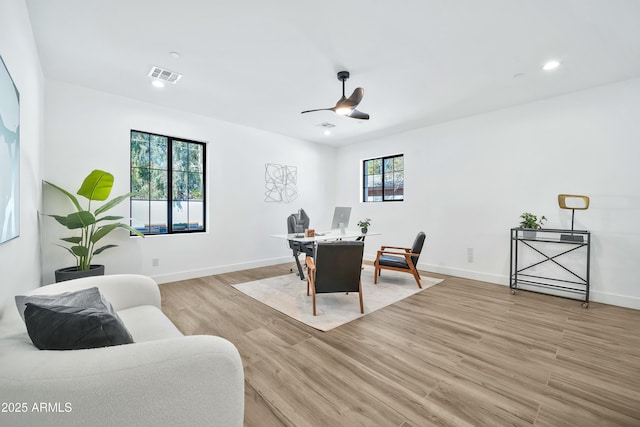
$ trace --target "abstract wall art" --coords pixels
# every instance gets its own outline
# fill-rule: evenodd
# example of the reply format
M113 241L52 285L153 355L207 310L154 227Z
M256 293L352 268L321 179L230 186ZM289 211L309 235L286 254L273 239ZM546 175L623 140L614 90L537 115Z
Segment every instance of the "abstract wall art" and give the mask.
M19 93L1 56L0 59L0 244L17 237L19 233L19 209L20 205L19 186L19 157L20 153L19 146L19 115L20 111L19 102Z
M298 195L297 190L297 166L282 165L268 162L265 166L265 202L283 202L288 203L296 199Z

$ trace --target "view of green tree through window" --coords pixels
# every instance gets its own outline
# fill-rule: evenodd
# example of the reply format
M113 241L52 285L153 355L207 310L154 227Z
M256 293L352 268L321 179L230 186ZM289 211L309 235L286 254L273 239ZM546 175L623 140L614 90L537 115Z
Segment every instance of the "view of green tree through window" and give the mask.
M401 201L404 200L404 159L402 154L366 160L363 161L363 202L369 202Z
M185 232L198 232L205 231L205 166L206 152L204 143L132 130L131 137L131 206L132 227L146 234L167 234Z

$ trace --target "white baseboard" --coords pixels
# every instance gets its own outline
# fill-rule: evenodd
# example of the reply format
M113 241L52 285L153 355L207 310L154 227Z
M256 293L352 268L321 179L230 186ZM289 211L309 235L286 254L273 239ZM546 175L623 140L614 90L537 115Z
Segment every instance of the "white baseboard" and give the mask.
M475 280L498 284L508 286L508 278L505 276L483 273L476 271L452 268L428 264L419 263L418 264L418 270L465 278ZM376 254L364 254L364 259L371 262L375 262Z
M418 266L418 270L465 278L508 286L508 278L505 276L483 273L475 271L453 268L421 263L419 261ZM375 262L376 254L365 254L364 259L368 261Z
M509 285L508 277L499 275L479 272L471 270L459 269L427 264L422 264L418 263L418 269L420 270L464 278L481 281L507 286Z
M496 275L461 269L451 268L433 265L423 265L419 263L418 267L420 270L448 275L487 282L505 286L509 286L509 281L507 276ZM640 298L604 292L591 289L589 297L590 301L595 302L623 307L640 310Z
M590 301L596 302L629 308L633 309L640 310L640 298L621 295L591 290L590 293Z
M159 284L202 277L255 268L286 263L291 263L295 269L295 264L291 256L282 257L235 264L231 264L202 269L152 276L153 279ZM508 277L494 274L485 273L469 270L418 263L419 270L475 280L506 286L509 284ZM591 290L590 295L590 301L634 309L640 310L640 298L633 297ZM365 259L372 262L375 262L375 256L365 254Z
M295 266L295 262L290 255L286 257L274 258L243 263L231 264L201 269L151 276L155 281L159 284L191 279L213 275L261 267L286 263L290 262Z

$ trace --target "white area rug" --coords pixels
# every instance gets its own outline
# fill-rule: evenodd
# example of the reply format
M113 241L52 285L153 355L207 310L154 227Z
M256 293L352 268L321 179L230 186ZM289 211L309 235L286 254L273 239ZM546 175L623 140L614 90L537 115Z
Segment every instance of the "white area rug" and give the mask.
M306 280L300 280L297 275L291 274L234 285L233 287L251 297L297 320L322 331L327 331L401 300L423 290L442 282L442 279L421 276L422 290L418 287L412 275L388 270L383 270L377 285L373 284L373 267L365 265L361 277L363 289L364 315L360 313L358 293L342 293L320 294L316 296L317 316L313 316L313 309L312 296L306 296Z

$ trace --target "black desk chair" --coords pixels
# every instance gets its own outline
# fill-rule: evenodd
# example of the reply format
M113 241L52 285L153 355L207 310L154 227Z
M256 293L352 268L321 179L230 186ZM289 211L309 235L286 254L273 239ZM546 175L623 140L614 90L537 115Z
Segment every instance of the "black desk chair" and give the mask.
M419 232L415 239L411 248L388 246L382 246L377 255L375 262L374 281L375 285L382 269L386 269L409 273L413 275L417 283L419 288L422 288L419 274L417 270L417 265L425 240L425 232Z
M313 301L313 315L316 316L316 294L322 293L359 292L360 312L364 314L361 277L364 241L336 241L334 242L322 242L317 244L315 258L305 258L308 269L307 286L307 296L311 290Z
M309 228L310 220L306 213L302 208L298 214L291 214L287 219L287 229L288 234L300 233L300 234L304 233L304 230ZM301 280L304 280L305 278L298 256L303 253L308 257L313 257L314 245L312 242L308 243L303 243L289 240L289 246L292 251L298 270L298 274Z

